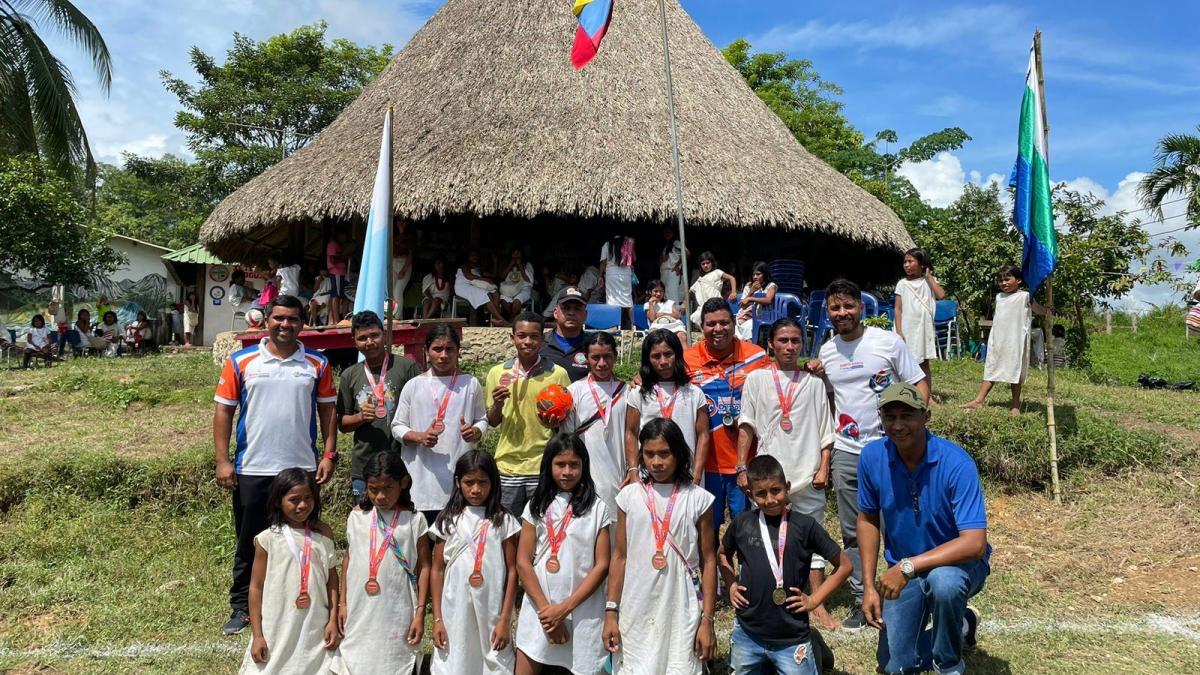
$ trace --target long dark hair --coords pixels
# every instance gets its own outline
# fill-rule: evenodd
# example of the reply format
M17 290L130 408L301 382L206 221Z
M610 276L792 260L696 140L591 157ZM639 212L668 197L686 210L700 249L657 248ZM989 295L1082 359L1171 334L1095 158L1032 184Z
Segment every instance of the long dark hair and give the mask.
M434 527L448 535L453 532L457 517L465 510L467 503L459 484L462 478L475 471L481 471L487 476L491 484L491 489L485 505L485 517L489 519L494 527L502 526L505 511L501 503L501 494L500 477L497 465L493 457L484 451L472 449L458 459L455 465L453 480L454 485L451 497L436 519Z
M305 484L311 491L314 501L314 506L307 520L307 524L311 526L318 521L321 507L319 489L313 475L300 468L290 468L282 471L273 479L270 487L268 509L268 522L271 527L279 528L287 524L281 504L283 500L291 489Z
M571 508L575 516L584 516L595 502L596 494L594 483L590 471L590 458L585 444L576 433L557 433L547 444L543 453L540 466L538 483L529 501L530 514L539 518L543 516L559 490L552 474L553 459L564 452L573 452L581 459L582 471L580 481L574 488L570 501Z
M646 469L644 459L640 449L648 440L660 438L667 443L676 462L675 472L671 480L676 483L684 483L692 481L692 464L691 451L679 427L673 420L660 417L652 420L643 427L639 435L639 441L638 464L644 473Z
M596 332L586 333L581 343L581 350L585 356L588 355L591 346L609 347L613 350L614 356L618 353L618 348L616 340L610 333L603 331L594 331Z
M772 282L768 264L764 261L758 261L752 264L751 280L754 272L760 272L763 277L763 289Z
M664 329L654 329L647 334L642 346L640 374L641 380L641 388L644 395L652 394L655 386L660 380L650 361L650 351L659 344L665 343L675 353L675 369L671 379L673 383L680 387L684 386L690 382L684 362L683 350L681 342L675 333Z
M400 453L391 449L387 449L370 457L363 468L363 480L368 481L372 478L389 477L401 484L406 477L411 479L411 475L401 457ZM409 487L401 490L398 506L411 511L416 509L411 497L411 480ZM365 512L372 510L374 505L365 489L359 503L360 509Z
M798 321L790 317L782 317L771 324L769 329L768 342L773 341L778 331L784 328L796 328L800 333L802 346L805 340L805 330Z
M427 351L436 340L447 338L451 340L455 346L461 349L461 338L457 331L449 324L445 323L439 323L433 325L427 333L423 348Z
M904 256L910 256L923 268L931 271L933 270L933 266L925 250L921 248L911 248L905 252Z
M623 235L618 235L611 238L608 242L608 256L609 262L618 265L620 264L621 254L621 250L626 237Z

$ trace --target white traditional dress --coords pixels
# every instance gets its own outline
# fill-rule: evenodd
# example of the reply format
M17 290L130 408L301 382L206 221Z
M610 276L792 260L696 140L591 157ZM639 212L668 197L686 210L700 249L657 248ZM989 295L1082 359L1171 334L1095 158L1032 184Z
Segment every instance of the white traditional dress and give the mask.
M499 287L501 299L508 302L519 301L523 304L528 304L531 298L533 285L534 271L531 263L526 262L523 267L524 275L521 270L515 267L511 269L508 275L502 282Z
M490 301L489 293L498 289L494 284L482 278L467 279L460 267L456 272L454 288L454 293L468 302L476 309L485 305ZM477 267L472 269L472 275L481 275L481 270Z
M987 354L983 377L985 381L1014 384L1024 383L1027 375L1029 360L1030 332L1032 317L1029 293L1023 289L1009 294L997 293L993 323L987 341Z
M538 618L537 612L528 596L519 615L515 646L537 663L565 668L576 675L594 675L601 672L607 655L602 639L606 585L602 582L598 589L564 619L571 640L561 645L550 644ZM611 523L610 512L602 500L596 500L584 515L573 514L558 554L559 570L550 574L545 568L550 551L544 517L533 517L527 504L521 519L535 527L537 535L534 564L539 585L548 601L553 604L563 602L579 587L595 565L595 544L599 532ZM549 507L556 534L570 501L570 493L560 492Z
M659 315L657 319L650 323L649 330L663 329L675 333L686 332L682 319L673 318L669 313L675 311L677 307L674 300L668 299L660 303L655 303L649 301L643 305L648 315L652 304L655 306L655 310Z
M618 507L626 514L626 563L619 620L621 647L614 672L623 675L701 675L703 665L693 654L694 637L701 621L702 605L699 598L700 546L698 520L712 505L714 496L687 480L680 487L670 524L668 542L665 547L666 568L655 570L651 562L656 549L645 487L639 482L623 488L617 498ZM663 517L674 485L653 483L651 489L659 518Z
M737 337L742 340L753 341L757 336L753 336L753 327L755 318L765 306L759 303L751 303L748 307L740 308L735 319L735 329ZM767 291L773 287L777 289L776 285L772 281L763 289L752 294L766 296ZM750 293L750 284L746 284L738 300L744 300Z
M403 511L363 511L355 508L348 516L346 528L349 562L343 587L347 608L345 635L337 651L329 657L329 671L341 675L390 675L415 672L422 660L421 645L411 646L407 643L407 632L413 618L417 596L415 575L419 540L429 528L421 512ZM370 578L371 532L374 524L377 547L385 545L385 535L394 518L396 524L375 578L381 591L372 597L364 588Z
M698 409L707 408L707 400L702 390L689 382L676 393L677 385L670 382L656 384L653 392L646 394L640 386L633 387L629 395L628 405L639 411L639 433L651 420L664 417L663 406L671 409L670 417L680 429L688 446L694 461L698 439L695 423Z
M334 542L316 531L311 531L311 552L308 590L310 605L302 610L295 605L300 590L300 573L304 544L304 530L283 526L266 529L253 540L267 552L267 567L261 599L262 629L268 650L268 662L260 664L253 660L248 645L239 673L248 674L312 675L320 672L327 654L324 644L324 630L330 616L326 587L330 568L336 567Z
M609 513L615 513L617 493L625 475L626 465L624 450L625 442L624 437L627 403L632 387L618 380L603 382L593 381L590 375L571 384L568 390L575 402L564 424L563 431L579 433L587 449L590 462L590 472L598 495L608 508ZM605 414L599 415L602 407ZM586 424L582 432L577 431Z
M701 321L700 313L705 302L709 299L716 297L723 297L723 278L725 273L721 270L714 268L713 270L698 277L693 283L690 290L696 301L695 308L690 317L694 324L700 325Z
M491 634L498 621L504 598L507 571L503 548L503 541L519 534L520 526L516 519L504 512L500 527L494 527L484 516L484 507L467 506L456 520L450 533L435 525L428 530L431 538L445 541L444 558L446 564L441 604L443 621L448 640L447 650L434 648L431 664L431 675L495 674L511 674L515 663L515 655L511 647L498 651L491 646ZM488 523L485 546L480 567L484 582L477 589L468 583L475 565L476 539L484 522Z
M616 250L610 258L610 241L602 245L600 260L606 262L605 270L606 304L622 307L632 307L632 267L620 265L621 252Z
M675 240L665 246L663 252L666 257L666 262L660 262L660 279L663 283L665 288L665 298L679 304L683 303L684 297L682 282L683 246L679 241Z
M938 359L934 323L936 303L931 286L925 277L917 279L902 279L897 282L895 293L900 298L902 319L900 328L905 342L917 363Z

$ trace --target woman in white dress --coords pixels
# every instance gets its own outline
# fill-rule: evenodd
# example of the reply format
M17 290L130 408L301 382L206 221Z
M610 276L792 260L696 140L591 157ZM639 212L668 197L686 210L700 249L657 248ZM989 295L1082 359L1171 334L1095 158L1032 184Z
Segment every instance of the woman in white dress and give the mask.
M338 675L388 675L417 672L422 660L421 646L429 586L430 549L425 516L414 509L410 496L411 478L399 454L389 450L373 456L362 471L367 487L362 503L349 514L346 527L347 551L343 561L344 589L338 615L338 624L343 638L338 650L329 657L329 671Z
M411 496L416 509L423 512L427 521L431 524L450 498L453 490L453 469L459 457L475 447L487 429L486 412L480 384L476 378L459 370L461 344L459 334L449 324L437 324L427 334L425 345L426 362L431 366L429 371L408 381L399 396L391 426L393 437L401 443L401 455L412 476Z
M603 244L600 254L599 270L605 280L605 303L623 308L622 328L630 326L632 319L631 309L633 305L633 266L636 262L635 243L632 237L616 236Z
M315 479L302 469L292 468L281 472L273 479L269 495L269 528L254 537L255 553L249 591L250 624L253 635L238 673L304 675L321 673L327 651L337 649L340 639L336 613L332 610L338 606L339 588L334 545L329 527L317 519L320 503Z
M753 264L751 281L745 286L738 298L739 308L735 322L735 329L738 339L757 342L759 336L753 334L753 328L755 319L763 308L773 305L777 289L776 284L771 281L768 265L763 261L758 261Z
M434 270L422 279L422 319L428 319L440 317L446 308L450 305L452 292L451 285L445 274L445 263L441 258L434 260Z
M665 330L651 330L642 344L640 376L641 384L629 393L625 421L625 452L627 467L623 486L637 480L638 452L638 438L643 428L652 420L663 418L673 420L680 430L689 449L694 482L703 486L703 472L711 442L707 401L703 391L692 383L686 371L681 343L675 334Z
M588 376L571 384L568 390L575 402L561 430L577 434L583 440L589 456L589 472L597 493L611 513L615 513L616 504L615 499L626 474L625 433L628 386L614 376L613 369L617 356L617 343L611 334L599 331L586 334L580 348L587 358Z
M1020 414L1021 390L1028 372L1032 314L1047 315L1048 311L1030 298L1029 293L1022 288L1023 278L1021 269L1012 264L1001 267L997 275L998 284L1001 291L996 297L996 305L992 327L987 340L987 353L981 389L976 398L961 407L971 409L981 407L994 384L998 382L1010 384L1011 391L1010 412L1014 416Z
M530 301L532 295L534 272L532 264L524 261L523 254L520 249L514 249L511 255L510 261L501 276L502 281L499 288L501 313L511 322Z
M672 301L678 306L683 305L684 299L682 270L686 255L682 245L676 238L676 232L674 228L668 227L664 229L664 248L660 255L660 278L664 285L665 299Z
M511 644L511 623L517 587L516 547L521 525L501 507L499 470L492 456L479 450L470 450L456 462L454 477L455 486L450 500L428 532L435 541L431 581L433 616L433 653L430 675L495 674L511 674L515 659Z
M648 299L644 306L649 324L649 328L666 330L676 334L682 342L686 339L686 328L682 321L682 312L676 301L668 298L666 284L660 280L655 280L648 283Z
M604 586L609 564L609 531L611 516L603 500L599 499L589 471L589 451L575 433L560 433L548 442L541 462L539 482L525 508L516 564L528 598L518 618L516 675L535 675L548 665L566 669L575 674L590 675L602 672L605 658L602 635L606 594Z
M671 420L659 419L648 423L639 436L641 465L649 480L628 485L619 493L615 551L611 560L603 638L605 647L614 654L615 672L624 675L701 675L704 663L715 656L714 614L716 597L716 558L711 509L715 497L693 483L688 449L678 428Z
M690 291L695 301L695 310L691 313L690 317L694 325L700 326L700 311L706 301L711 298L718 297L725 297L723 290L724 285L727 281L731 290L728 300L736 301L737 279L718 268L714 255L708 251L704 251L698 257L701 275L692 283Z
M464 299L475 309L486 307L491 318L492 325L506 327L511 325L505 320L500 311L498 287L488 278L483 275L480 266L480 255L477 249L468 249L467 261L457 269L454 290L455 295Z
M938 356L934 319L937 301L945 297L944 289L933 275L933 267L923 249L913 247L904 254L903 265L905 277L897 282L895 292L895 321L897 334L902 338L932 386L929 360L936 360Z
M394 315L398 319L403 319L404 295L413 273L413 257L410 240L406 232L407 222L400 218L396 223L393 241L393 256L391 269L393 274L392 297L396 308Z

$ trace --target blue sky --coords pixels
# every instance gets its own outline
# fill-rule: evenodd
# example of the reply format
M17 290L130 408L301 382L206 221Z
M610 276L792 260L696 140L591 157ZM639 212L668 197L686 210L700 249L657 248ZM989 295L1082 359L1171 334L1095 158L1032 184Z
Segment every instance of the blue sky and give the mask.
M1001 3L761 0L682 0L683 5L718 48L743 36L757 49L776 51L811 60L823 77L843 87L847 118L868 135L886 127L898 131L902 144L946 126L962 126L974 139L960 150L903 170L929 202L943 206L960 194L963 182L983 182L1008 173L1015 151L1016 121L1029 45L1035 26L1043 30L1052 177L1110 200L1113 209L1139 209L1134 192L1139 173L1152 167L1154 143L1165 133L1194 131L1200 122L1200 51L1194 29L1200 22L1200 2L1130 3L1111 0ZM95 152L102 161L118 161L122 150L148 155L187 152L184 138L172 125L178 102L162 88L157 71L164 69L192 80L186 54L193 44L220 58L235 31L260 39L322 18L329 22L329 35L374 44L389 42L400 48L441 3L437 0L163 0L75 0L104 34L114 57L114 84L109 98L99 95L85 63L57 40L50 40L76 75L83 117ZM1174 204L1163 223L1146 223L1152 234L1183 226L1182 210ZM1129 302L1162 301L1163 289L1140 289ZM1200 234L1186 233L1194 255L1200 255ZM1144 210L1131 214L1150 220Z

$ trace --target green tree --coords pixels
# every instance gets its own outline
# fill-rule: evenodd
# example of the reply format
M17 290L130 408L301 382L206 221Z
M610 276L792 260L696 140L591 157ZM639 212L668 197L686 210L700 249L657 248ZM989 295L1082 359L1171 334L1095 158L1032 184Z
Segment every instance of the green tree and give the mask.
M1144 206L1150 209L1160 220L1165 217L1161 206L1174 194L1180 194L1187 199L1186 211L1189 228L1200 225L1200 135L1180 134L1169 134L1160 139L1156 148L1156 167L1139 183L1139 195Z
M175 125L188 134L189 145L199 161L218 178L221 196L229 193L304 144L330 123L390 61L393 46L362 47L341 38L326 42L326 23L320 22L259 42L237 33L223 65L218 65L213 57L194 46L189 54L200 83L192 85L164 70L161 74L165 87L178 98L184 109L176 114Z
M124 259L106 245L104 234L93 228L86 227L89 209L85 206L71 183L35 157L27 155L0 159L0 269L6 272L0 290L34 290L60 284L71 286L94 286L93 279L105 277L116 269ZM13 274L19 272L21 277L34 280L31 284L14 283Z
M122 167L100 164L96 203L97 222L101 228L171 248L180 248L196 242L200 225L220 200L213 177L206 167L169 154L157 159L145 158L125 153Z
M51 51L38 33L37 25L48 26L78 46L90 59L103 92L107 93L111 83L111 59L103 38L91 21L68 0L0 0L0 156L27 154L39 156L62 175L82 168L90 184L95 172L95 164L74 98L75 84L69 70Z

